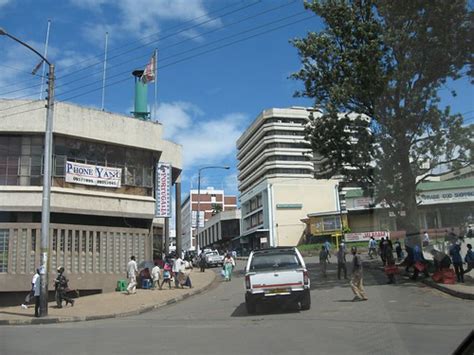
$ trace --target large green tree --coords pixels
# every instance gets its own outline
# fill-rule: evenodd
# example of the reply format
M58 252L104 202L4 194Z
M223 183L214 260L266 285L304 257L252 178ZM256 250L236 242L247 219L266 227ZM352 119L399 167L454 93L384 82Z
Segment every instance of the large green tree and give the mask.
M472 153L474 136L471 127L465 127L461 114L452 114L449 107L441 108L439 92L448 88L447 84L464 76L473 77L473 12L469 10L467 2L462 0L322 0L305 3L305 7L318 15L325 23L324 29L292 41L299 53L302 63L301 69L291 76L304 82L304 88L295 95L312 98L319 114L313 114L306 131L313 149L320 158L320 169L316 176L321 178L342 174L348 182L354 182L374 193L377 201L384 201L396 215L398 227L414 234L419 230L417 207L417 186L426 178L447 169L455 170L473 163Z

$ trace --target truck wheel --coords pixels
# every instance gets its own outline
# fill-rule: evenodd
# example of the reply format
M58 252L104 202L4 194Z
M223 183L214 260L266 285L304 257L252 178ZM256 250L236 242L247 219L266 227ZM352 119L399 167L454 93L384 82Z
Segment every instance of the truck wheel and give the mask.
M253 301L250 297L246 297L245 304L246 302L246 309L248 314L252 314L256 313L256 303L254 299Z
M304 310L309 310L311 306L311 301L310 292L309 290L305 290L304 292L303 290L303 295L301 299L301 309Z

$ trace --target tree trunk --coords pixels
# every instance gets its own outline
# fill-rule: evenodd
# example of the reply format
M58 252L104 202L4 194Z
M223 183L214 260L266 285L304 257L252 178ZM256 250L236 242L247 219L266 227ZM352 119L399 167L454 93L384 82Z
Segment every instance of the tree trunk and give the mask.
M406 230L407 237L419 235L419 224L418 207L416 199L416 178L413 174L410 164L408 150L409 145L407 141L401 148L400 160L402 193L401 200L403 204L403 209L406 215L401 217L401 227Z

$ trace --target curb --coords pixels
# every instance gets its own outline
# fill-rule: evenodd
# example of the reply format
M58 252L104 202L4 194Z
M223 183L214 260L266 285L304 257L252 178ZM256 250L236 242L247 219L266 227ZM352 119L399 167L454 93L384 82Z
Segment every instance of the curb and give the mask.
M157 304L149 306L143 306L136 310L120 313L101 315L86 316L64 317L39 318L25 319L0 320L0 326L5 325L28 325L51 324L66 323L101 320L107 319L120 318L142 314L148 312L173 304L191 297L195 295L201 294L209 290L214 284L217 278L217 274L214 274L214 277L210 283L202 288L193 290L192 291L179 296Z
M435 282L430 280L425 279L420 281L423 283L429 286L439 290L450 295L458 298L470 300L474 300L474 294L453 290Z
M474 294L453 290L449 288L435 282L429 279L420 279L420 282L426 285L455 297L468 300L474 300ZM364 266L367 266L367 268L372 269L377 269L384 272L383 267L369 265L369 263L364 263Z

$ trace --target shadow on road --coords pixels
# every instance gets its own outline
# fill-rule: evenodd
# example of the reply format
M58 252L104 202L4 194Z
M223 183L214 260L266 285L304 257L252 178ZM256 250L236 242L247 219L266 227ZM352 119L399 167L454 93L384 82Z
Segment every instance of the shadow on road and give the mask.
M248 314L246 310L245 302L243 302L235 309L231 315L231 317L251 317L259 314L272 315L281 314L296 313L300 313L299 306L294 303L290 302L285 303L267 302L257 304L256 314Z

